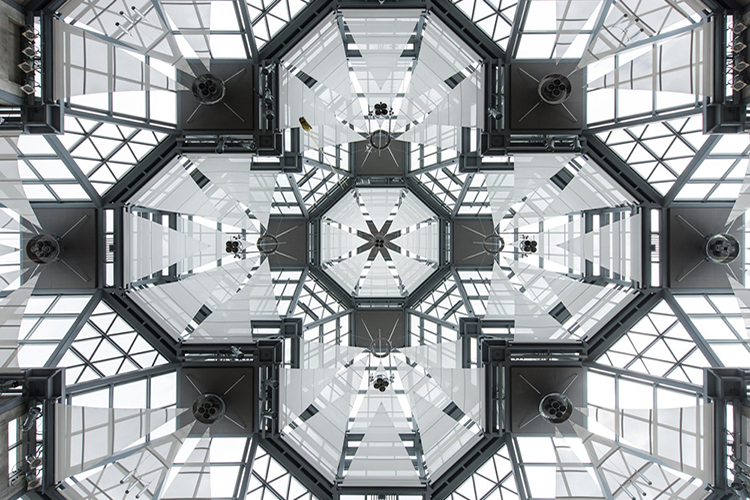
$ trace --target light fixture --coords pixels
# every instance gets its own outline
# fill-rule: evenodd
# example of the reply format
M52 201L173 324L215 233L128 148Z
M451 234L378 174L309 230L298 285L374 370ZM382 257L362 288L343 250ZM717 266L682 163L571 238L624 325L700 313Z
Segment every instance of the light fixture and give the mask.
M33 85L27 83L21 86L20 87L21 91L28 95L32 95L35 93L35 89Z
M739 21L736 21L732 29L733 33L737 34L741 33L747 29L747 27L743 22Z
M33 428L36 421L41 415L41 410L36 407L31 407L28 411L24 420L22 424L22 431L28 431Z
M737 53L741 52L747 48L747 45L738 39L735 39L733 44L732 47L732 52Z
M23 55L24 55L29 58L34 58L38 56L39 54L33 47L29 46L27 46L21 51Z
M35 70L34 69L33 65L26 61L23 62L17 65L23 72L27 74L32 72Z
M38 488L41 484L40 480L37 476L35 471L30 471L25 476L27 484L27 491L32 490Z
M26 461L31 469L35 469L42 465L42 458L37 456L29 455L26 457Z
M733 68L735 72L741 72L750 67L750 63L749 65L745 60L740 60L734 64Z
M34 41L38 36L38 35L33 29L29 28L27 28L22 34L23 37L30 41Z
M735 92L739 92L743 90L743 89L749 85L747 83L743 78L739 77L734 80L732 87Z

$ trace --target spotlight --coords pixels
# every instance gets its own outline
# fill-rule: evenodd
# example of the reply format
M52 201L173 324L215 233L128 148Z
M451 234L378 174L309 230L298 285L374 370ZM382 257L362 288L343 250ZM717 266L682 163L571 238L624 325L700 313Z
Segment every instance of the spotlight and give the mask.
M748 86L748 84L743 78L739 77L734 80L732 87L735 92L739 92L743 90L744 88Z
M243 360L245 356L243 352L237 347L235 346L230 346L230 350L232 354L235 358L239 360Z
M35 93L35 89L33 85L27 83L21 86L20 87L21 91L28 95L32 95Z
M36 407L31 407L28 411L24 420L22 424L22 431L27 431L31 430L34 426L36 421L41 415L41 410Z
M29 62L25 61L17 65L23 72L27 74L33 72L34 68Z
M39 54L35 51L33 47L27 47L22 50L22 54L29 58L34 58L38 56Z
M39 479L34 471L30 471L25 476L27 484L27 491L35 489L39 487L41 483Z
M742 33L743 31L747 29L747 27L743 22L739 21L737 21L734 25L732 29L733 33L736 34Z
M38 457L30 455L26 457L26 461L31 469L34 469L38 467L42 464L42 460L41 457Z
M240 144L243 148L248 149L248 150L253 152L257 151L258 147L257 143L253 140L247 140L245 141L241 141Z
M732 47L732 51L736 53L737 53L741 52L747 48L747 45L741 41L737 40L735 40Z
M29 28L27 28L22 34L23 37L30 41L34 41L38 36L38 35L33 29Z
M741 72L750 67L750 64L743 60L741 60L734 64L733 68L735 72Z

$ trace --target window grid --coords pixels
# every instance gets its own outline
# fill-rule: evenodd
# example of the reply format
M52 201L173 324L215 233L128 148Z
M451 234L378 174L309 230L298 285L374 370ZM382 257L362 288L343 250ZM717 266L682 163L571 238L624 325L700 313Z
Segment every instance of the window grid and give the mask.
M20 135L18 141L18 167L25 193L30 201L50 201L54 202L69 201L89 201L90 198L77 181L69 167L59 156L43 135Z
M454 0L454 3L483 31L500 47L505 51L510 37L512 25L516 15L518 0L502 0L494 2L486 0Z
M676 195L675 200L706 201L733 201L737 199L749 166L748 154L750 150L750 146L746 137L729 135L723 135L711 149L711 151L692 174L687 182Z
M306 488L287 470L265 451L262 446L258 446L248 486L247 500L317 500L315 496Z
M492 498L498 500L518 500L518 491L512 465L507 450L504 446L452 493L450 500L480 500Z
M724 366L733 367L743 367L750 366L750 340L747 335L745 323L742 317L738 301L734 295L715 295L702 294L698 295L675 295L678 304L687 315L699 333Z
M29 298L21 323L21 328L19 334L19 349L17 354L19 366L41 366L46 364L58 346L74 327L76 321L91 300L91 295L53 295L49 296L33 296Z
M99 194L103 194L145 157L167 136L163 133L115 124L95 121L69 116L65 116L65 132L59 139L69 152L79 168L89 179Z
M138 333L123 319L104 303L100 302L58 365L66 368L66 381L69 385L164 364L166 360Z
M659 377L664 377L698 385L703 385L703 368L711 366L668 304L663 300L600 357L596 361L602 364Z
M637 173L664 195L668 192L708 137L702 134L702 116L690 117L658 122L632 127L628 127L597 134L597 136L633 169Z

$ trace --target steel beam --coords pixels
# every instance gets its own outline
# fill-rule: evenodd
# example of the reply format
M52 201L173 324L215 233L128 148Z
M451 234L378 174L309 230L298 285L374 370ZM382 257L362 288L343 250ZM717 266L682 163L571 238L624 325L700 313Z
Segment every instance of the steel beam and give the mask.
M312 219L320 217L324 214L348 193L353 184L352 178L346 178L336 187L324 195L322 199L317 202L309 211L309 218Z
M494 437L484 436L472 449L465 454L447 471L439 478L431 483L428 488L429 495L431 500L443 500L449 497L456 488L462 484L501 449L506 443L506 436Z
M354 299L334 280L330 276L327 272L317 266L311 265L309 268L309 274L335 299L342 304L348 309L352 309L356 308Z
M259 51L259 60L264 61L271 60L278 61L297 43L313 29L329 12L333 12L335 4L329 0L314 0L299 13L278 33L265 45Z
M166 138L130 171L104 194L102 201L105 206L125 202L128 198L132 196L159 172L177 153L177 136L171 135Z
M425 281L420 285L405 298L404 305L405 310L413 308L423 300L431 293L451 275L451 267L446 265L441 267L437 270Z
M451 211L430 192L414 177L405 177L405 183L406 187L421 201L432 211L439 216L446 219L451 217Z
M641 203L646 203L656 205L660 207L664 207L664 198L658 191L639 175L625 162L613 152L599 138L592 134L584 133L588 147L584 151L585 154L595 160L598 165L632 195L635 199Z
M505 52L480 28L462 11L450 0L433 0L429 3L432 8L432 13L445 23L455 34L465 42L483 59L494 59L505 60Z
M333 500L334 496L333 491L333 485L329 482L316 470L307 464L305 460L290 446L280 438L265 438L259 435L253 438L266 452L278 462L288 471L319 500Z
M658 304L664 296L663 291L659 290L654 292L639 292L637 296L628 304L597 333L585 342L583 346L586 351L586 360L595 360L600 356L625 334Z

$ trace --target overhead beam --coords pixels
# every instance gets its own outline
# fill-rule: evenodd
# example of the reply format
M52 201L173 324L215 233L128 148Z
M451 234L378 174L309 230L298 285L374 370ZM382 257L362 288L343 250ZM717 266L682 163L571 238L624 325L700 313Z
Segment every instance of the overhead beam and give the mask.
M633 196L637 201L662 207L664 206L664 198L658 191L639 175L624 161L618 156L596 136L588 133L584 133L587 145L584 154L594 159L599 166Z
M163 356L170 362L178 362L178 342L136 304L132 300L127 294L120 290L105 289L103 293L103 300L112 310L118 314L140 334Z
M605 352L618 340L624 335L654 308L661 301L665 293L661 290L653 292L639 292L637 296L629 303L612 319L598 332L584 343L584 347L586 351L586 359L591 360L595 360Z
M122 203L132 196L157 174L177 153L177 135L171 135L166 138L120 180L106 192L102 199L104 206L117 203Z

